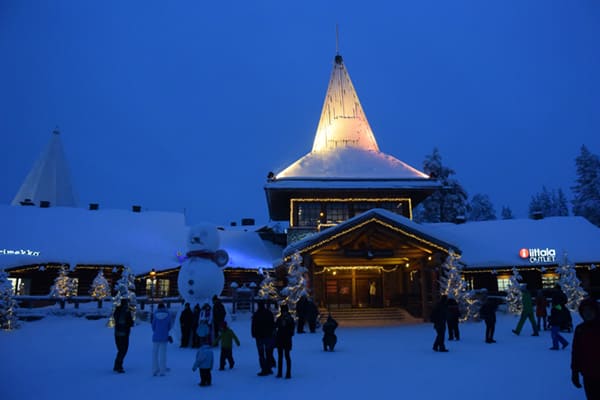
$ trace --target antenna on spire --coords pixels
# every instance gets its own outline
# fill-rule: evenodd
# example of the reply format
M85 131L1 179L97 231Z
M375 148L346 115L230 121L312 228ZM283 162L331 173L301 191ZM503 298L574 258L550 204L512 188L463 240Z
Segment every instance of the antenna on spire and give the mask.
M336 24L336 55L339 55L339 26L340 25Z

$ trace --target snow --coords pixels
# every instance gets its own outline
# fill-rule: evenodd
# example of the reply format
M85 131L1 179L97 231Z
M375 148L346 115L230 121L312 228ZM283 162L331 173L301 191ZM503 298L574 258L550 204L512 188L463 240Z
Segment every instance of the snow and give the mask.
M168 345L168 365L171 370L166 377L153 377L151 373L151 328L148 322L140 321L132 330L129 350L124 365L126 374L116 374L111 370L116 352L112 330L106 327L106 319L96 320L65 316L48 316L38 321L24 323L20 330L0 331L2 398L8 400L79 398L89 400L137 398L152 399L194 399L205 398L227 400L274 398L288 400L357 398L482 399L488 400L523 399L558 400L584 398L583 391L574 388L570 382L570 347L563 351L550 351L551 341L549 331L542 331L540 337L530 337L531 326L526 325L518 338L510 332L517 322L517 317L499 312L496 330L497 344L484 344L484 324L475 322L461 324L461 342L446 342L450 353L435 353L431 349L435 333L430 323L409 323L404 325L380 327L339 327L337 333L339 339L335 353L322 352L321 333L294 336L292 355L292 380L255 376L259 369L256 348L250 334L250 314L240 314L230 324L240 339L242 347L234 347L235 369L222 371L212 370L213 386L206 388L198 387L198 374L191 371L195 349L180 349L176 343ZM573 314L574 323L580 323L579 315ZM570 343L573 334L565 333L565 337ZM219 351L215 349L217 368Z

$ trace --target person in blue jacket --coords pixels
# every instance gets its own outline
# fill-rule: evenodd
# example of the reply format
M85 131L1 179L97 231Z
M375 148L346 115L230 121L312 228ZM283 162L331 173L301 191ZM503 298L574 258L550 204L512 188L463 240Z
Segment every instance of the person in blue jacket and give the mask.
M167 344L169 340L169 332L172 327L171 318L169 313L164 304L165 303L160 303L152 319L152 328L153 334L152 339L153 343L152 364L153 376L165 376L167 369L166 365L167 355Z
M214 356L213 351L210 345L210 341L206 338L202 338L201 341L202 343L196 354L195 361L192 367L192 371L199 369L200 381L199 386L210 386L212 382L211 370L213 369L214 361Z

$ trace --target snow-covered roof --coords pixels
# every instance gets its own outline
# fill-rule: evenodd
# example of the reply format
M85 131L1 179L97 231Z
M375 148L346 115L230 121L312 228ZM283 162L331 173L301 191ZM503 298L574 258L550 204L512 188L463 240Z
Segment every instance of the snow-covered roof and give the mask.
M76 207L76 202L68 166L60 138L60 131L54 130L49 143L29 172L12 202L12 205L18 205L22 202L29 200L37 205L42 201L49 201L51 206Z
M346 179L350 178L377 179L428 179L427 175L397 159L380 151L375 138L362 107L341 56L336 55L331 76L314 141L312 151L275 175L276 181L291 178Z
M136 212L124 210L88 210L79 208L63 207L42 208L30 206L14 206L0 205L0 218L2 225L0 232L0 269L26 265L43 265L47 263L65 263L73 267L78 264L105 265L128 265L135 274L146 273L153 268L160 270L177 267L180 263L176 253L186 254L187 228L183 213L150 211ZM229 252L230 260L226 267L250 268L271 267L281 256L281 248L261 239L258 233L251 230L219 230L221 248Z
M581 264L600 262L600 229L582 217L548 217L539 220L525 219L516 219L470 222L459 224L444 223L426 224L438 238L450 241L458 246L462 252L461 262L470 268L502 267L544 265L555 265L562 262L565 252L571 262ZM521 249L528 249L553 250L557 253L555 262L545 262L538 260L534 263L530 262L529 258L522 258L518 255Z

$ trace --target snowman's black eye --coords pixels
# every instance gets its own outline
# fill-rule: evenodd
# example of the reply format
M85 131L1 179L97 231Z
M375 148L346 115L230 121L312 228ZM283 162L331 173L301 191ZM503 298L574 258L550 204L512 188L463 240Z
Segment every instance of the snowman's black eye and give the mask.
M194 284L194 280L188 280L188 284L191 285L193 285Z

